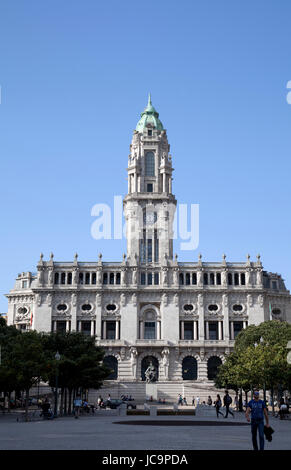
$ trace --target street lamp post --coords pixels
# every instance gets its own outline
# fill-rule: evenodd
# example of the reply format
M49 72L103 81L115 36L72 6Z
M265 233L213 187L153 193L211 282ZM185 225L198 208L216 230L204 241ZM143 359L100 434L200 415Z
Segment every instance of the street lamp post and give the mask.
M57 362L56 364L56 368L55 385L55 402L54 413L54 417L57 417L57 410L58 392L58 362L60 359L60 355L58 351L57 352L55 355L55 358Z

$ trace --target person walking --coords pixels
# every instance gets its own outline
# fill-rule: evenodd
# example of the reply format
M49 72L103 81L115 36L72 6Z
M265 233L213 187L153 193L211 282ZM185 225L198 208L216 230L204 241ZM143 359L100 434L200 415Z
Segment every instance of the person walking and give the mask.
M237 394L236 393L234 400L235 405L236 409L236 411L239 411L239 398Z
M196 398L196 407L198 407L200 402L200 398L198 395Z
M224 405L226 409L226 413L224 417L225 418L229 417L228 416L228 412L229 413L233 416L234 419L234 414L229 408L232 402L232 398L230 396L228 392L228 390L226 390L225 393L224 400L223 398Z
M212 400L211 396L208 396L207 405L211 406L212 404Z
M224 416L222 412L220 411L219 411L222 405L222 402L219 394L218 394L216 399L214 403L216 411L217 418L219 418L219 414L223 416Z
M76 420L78 417L79 419L80 409L82 405L82 401L80 395L77 395L77 396L74 401L74 406L75 416Z
M257 435L258 430L259 432L260 450L264 450L264 417L266 421L266 427L269 428L269 421L268 414L265 402L259 398L259 392L257 389L254 393L253 399L248 403L246 413L245 413L247 421L251 423L251 429L252 437L253 449L257 451L258 450ZM251 420L249 416L251 412Z

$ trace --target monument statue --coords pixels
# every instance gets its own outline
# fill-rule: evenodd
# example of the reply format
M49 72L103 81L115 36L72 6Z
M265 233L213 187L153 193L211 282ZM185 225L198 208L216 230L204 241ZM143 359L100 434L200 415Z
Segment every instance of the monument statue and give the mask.
M152 361L150 361L150 363L148 367L145 372L146 383L152 383L152 382L156 381L157 377L157 373L156 369L153 365Z

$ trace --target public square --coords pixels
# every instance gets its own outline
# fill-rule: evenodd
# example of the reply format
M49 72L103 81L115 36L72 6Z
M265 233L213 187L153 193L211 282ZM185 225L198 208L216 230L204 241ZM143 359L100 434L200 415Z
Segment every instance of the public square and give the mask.
M250 425L246 424L244 413L237 413L235 419L231 417L224 419L188 416L120 416L105 412L98 412L94 415L82 416L78 419L71 417L58 418L50 421L17 422L15 415L0 415L0 450L6 450L252 450ZM291 450L291 420L285 420L281 421L277 418L270 417L270 423L275 431L272 443L265 441L265 450ZM145 425L119 424L115 423L138 422L145 422ZM162 422L162 425L146 425L150 421ZM181 422L188 425L164 425L168 421L172 424ZM199 422L204 424L196 425Z

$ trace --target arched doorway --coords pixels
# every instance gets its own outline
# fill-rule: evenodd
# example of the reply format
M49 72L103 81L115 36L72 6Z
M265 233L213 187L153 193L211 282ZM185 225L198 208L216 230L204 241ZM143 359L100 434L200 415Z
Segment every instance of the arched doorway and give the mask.
M158 380L159 372L159 362L157 358L153 356L147 356L143 358L141 364L141 377L142 381L145 381L146 380L145 373L151 362L154 367L155 367L156 373L156 380Z
M214 380L217 375L218 371L218 367L222 364L222 362L220 358L216 356L213 356L209 358L208 363L208 379L210 380Z
M182 376L183 380L197 380L197 360L192 356L187 356L183 359L182 366Z
M113 356L106 356L103 361L103 364L107 366L112 371L108 377L107 376L107 380L116 380L118 377L118 363L117 359Z

